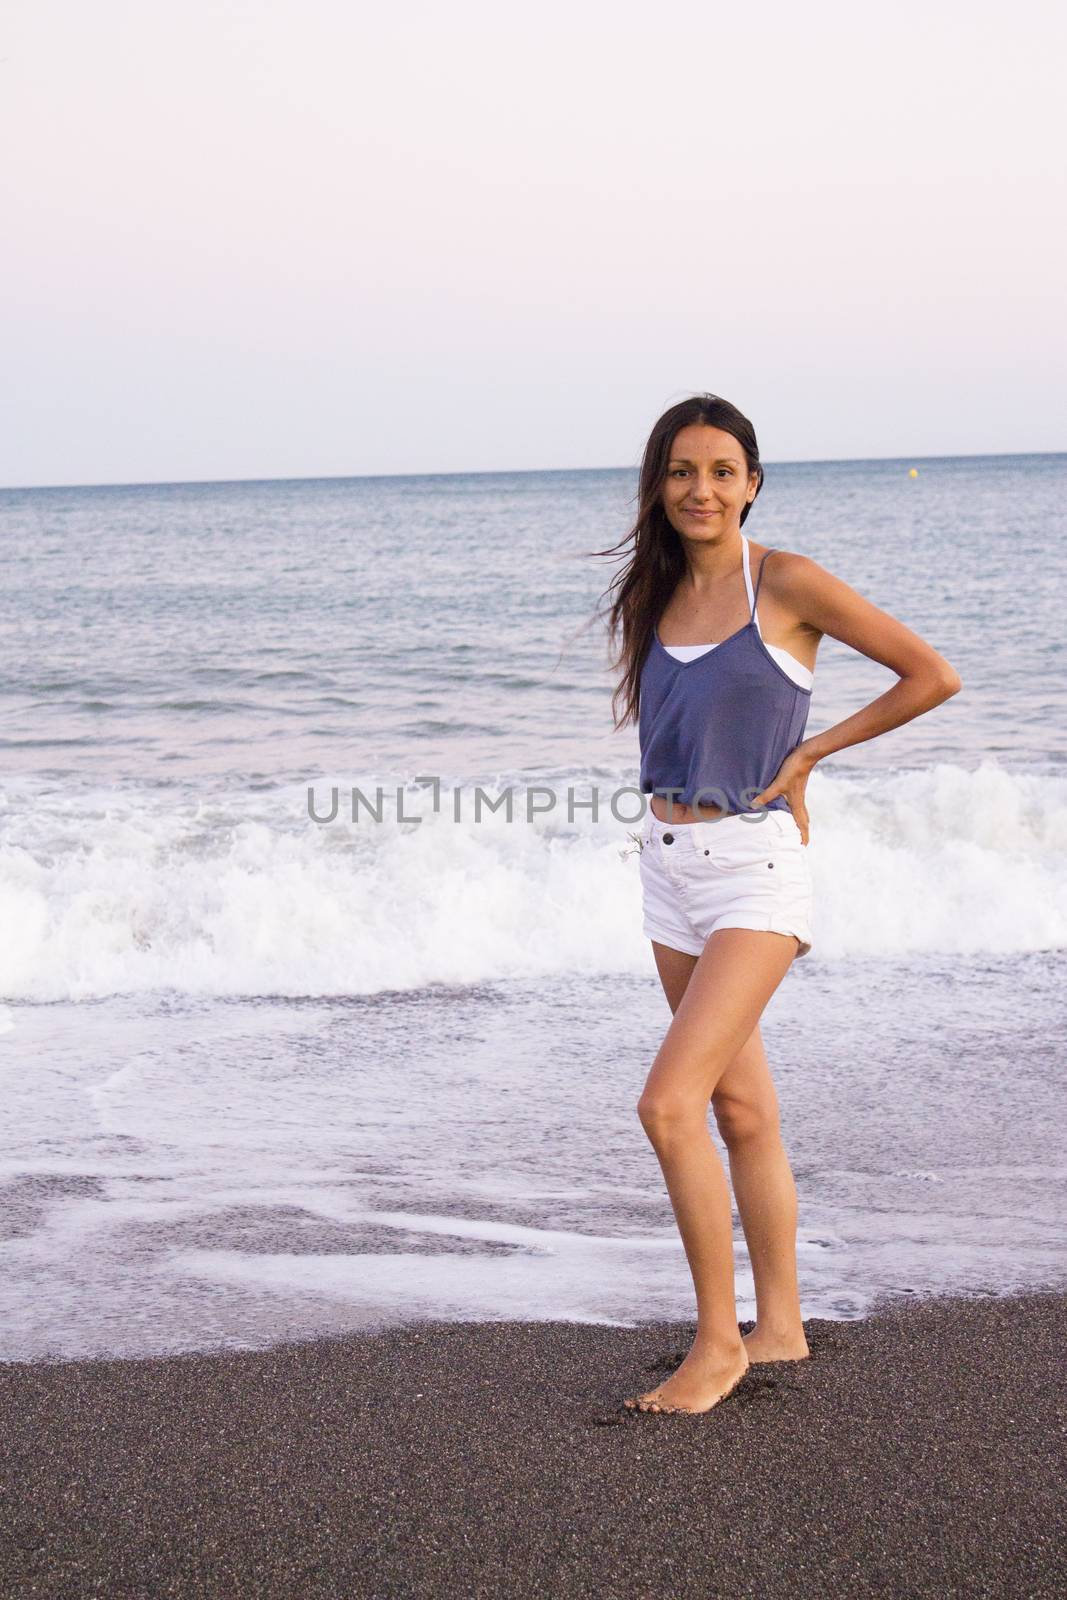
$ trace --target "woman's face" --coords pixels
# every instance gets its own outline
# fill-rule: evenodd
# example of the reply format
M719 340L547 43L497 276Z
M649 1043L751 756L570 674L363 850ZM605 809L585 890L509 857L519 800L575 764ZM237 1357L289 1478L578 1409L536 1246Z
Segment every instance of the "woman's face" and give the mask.
M698 423L680 429L672 443L662 495L663 506L670 523L683 538L697 541L718 539L722 534L739 529L741 512L755 497L759 482L756 472L749 474L743 450L735 437L720 429Z

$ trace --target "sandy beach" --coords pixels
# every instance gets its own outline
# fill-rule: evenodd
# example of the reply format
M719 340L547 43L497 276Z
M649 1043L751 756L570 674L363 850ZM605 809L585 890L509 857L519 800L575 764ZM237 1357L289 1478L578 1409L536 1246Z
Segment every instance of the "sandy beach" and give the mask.
M809 1321L810 1361L753 1366L734 1395L703 1418L631 1416L618 1411L619 1398L665 1373L688 1341L688 1325L654 1323L631 1329L572 1324L437 1323L244 1353L123 1361L9 1364L0 1369L0 1421L4 1442L3 1595L288 1596L710 1596L885 1595L1050 1596L1063 1593L1066 1296L1039 1294L1009 1299L947 1299L889 1306L864 1322Z

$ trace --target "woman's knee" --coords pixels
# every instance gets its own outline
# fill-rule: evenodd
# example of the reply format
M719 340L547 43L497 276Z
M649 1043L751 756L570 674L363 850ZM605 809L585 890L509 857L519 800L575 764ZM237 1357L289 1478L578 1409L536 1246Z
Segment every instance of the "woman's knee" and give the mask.
M727 1096L713 1097L712 1104L717 1126L727 1147L733 1147L780 1136L778 1107L774 1101L763 1099L750 1100Z
M642 1125L653 1144L666 1144L695 1132L707 1130L707 1104L698 1105L691 1098L667 1093L661 1090L651 1091L646 1089L637 1102L637 1113Z

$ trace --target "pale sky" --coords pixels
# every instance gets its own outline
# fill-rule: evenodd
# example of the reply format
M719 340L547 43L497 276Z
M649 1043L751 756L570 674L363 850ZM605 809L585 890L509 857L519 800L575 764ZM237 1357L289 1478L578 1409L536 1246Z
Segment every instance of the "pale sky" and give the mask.
M765 461L1067 450L1064 64L1067 8L1057 3L761 3L542 0L519 8L493 0L170 0L6 0L0 8L0 290L4 378L0 417L0 484L21 485L636 465L651 423L668 404L705 388L728 397L752 418Z

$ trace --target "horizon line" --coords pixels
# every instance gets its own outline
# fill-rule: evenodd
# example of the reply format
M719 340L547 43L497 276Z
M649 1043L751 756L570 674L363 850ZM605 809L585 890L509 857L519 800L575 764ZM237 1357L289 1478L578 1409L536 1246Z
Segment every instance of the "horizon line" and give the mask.
M267 484L334 483L402 479L507 476L542 476L552 474L639 472L639 465L624 466L451 470L443 471L333 474L314 474L297 476L139 480L0 485L0 494L54 490L206 487ZM872 456L786 459L760 462L764 467L936 461L1027 458L1038 456L1058 456L1067 454L1064 450L1042 451L978 452L956 454Z

